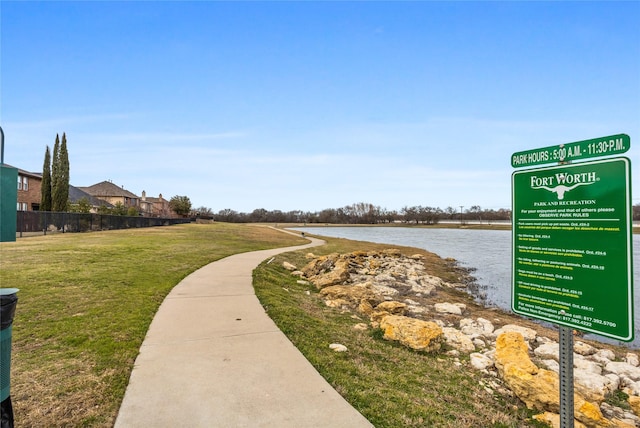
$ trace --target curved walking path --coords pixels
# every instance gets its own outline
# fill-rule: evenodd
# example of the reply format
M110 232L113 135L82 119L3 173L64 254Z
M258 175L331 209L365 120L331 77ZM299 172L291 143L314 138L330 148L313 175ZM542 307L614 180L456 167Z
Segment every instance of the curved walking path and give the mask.
M255 295L252 283L252 272L259 263L279 253L321 245L325 242L310 237L311 244L237 254L212 263L194 272L179 283L164 300L151 324L134 365L126 392L115 424L116 428L145 427L230 427L272 427L283 428L342 427L346 428L373 427L370 423L334 390L268 317Z

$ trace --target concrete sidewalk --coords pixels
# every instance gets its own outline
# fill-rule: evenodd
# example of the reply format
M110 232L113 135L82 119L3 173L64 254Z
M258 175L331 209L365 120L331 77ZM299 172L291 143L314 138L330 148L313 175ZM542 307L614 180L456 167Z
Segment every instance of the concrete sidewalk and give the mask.
M304 246L282 248L234 255L210 264L191 274L176 286L163 302L152 322L135 363L125 395L115 424L117 428L140 427L275 427L282 428L339 427L352 428L373 426L328 384L267 316L255 295L252 284L252 271L260 262L277 254L323 244L321 240L309 238L313 242Z

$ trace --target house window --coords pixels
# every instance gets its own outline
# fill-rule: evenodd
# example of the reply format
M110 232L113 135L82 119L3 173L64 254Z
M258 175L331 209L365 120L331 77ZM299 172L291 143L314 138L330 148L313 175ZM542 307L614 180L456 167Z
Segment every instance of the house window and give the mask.
M28 177L21 176L19 175L17 181L18 179L17 185L17 189L27 191L28 189Z

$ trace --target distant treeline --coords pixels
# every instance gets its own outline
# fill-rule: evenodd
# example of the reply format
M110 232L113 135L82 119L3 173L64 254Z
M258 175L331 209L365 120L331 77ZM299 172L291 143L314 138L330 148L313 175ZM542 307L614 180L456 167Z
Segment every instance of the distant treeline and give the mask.
M479 206L472 206L467 209L448 207L443 210L437 207L421 206L404 207L400 211L390 210L368 203L361 202L335 209L325 209L319 212L306 212L298 210L285 212L279 210L269 211L265 209L256 209L250 213L243 213L228 209L221 210L217 213L213 213L210 209L202 207L192 212L194 216L218 221L240 223L258 222L277 223L321 223L344 224L380 224L401 222L415 224L436 224L441 221L457 221L461 222L470 221L507 221L511 219L511 209L483 209Z

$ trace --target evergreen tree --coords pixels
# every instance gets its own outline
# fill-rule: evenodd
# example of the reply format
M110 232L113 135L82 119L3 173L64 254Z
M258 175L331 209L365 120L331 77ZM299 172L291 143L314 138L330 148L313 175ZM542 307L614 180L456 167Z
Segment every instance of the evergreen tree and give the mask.
M56 136L51 163L51 195L52 193L51 211L59 211L59 207L57 199L58 185L60 175L58 157L59 159L60 143L59 136L57 133Z
M51 156L49 146L46 146L43 169L42 177L41 192L41 196L40 211L50 211L52 210L51 175Z
M61 211L67 210L69 203L69 198L70 168L68 154L66 133L63 133L60 149L59 156L60 179L59 188L60 195L59 196L62 209Z
M63 133L62 142L60 143L58 135L56 137L56 144L55 142L52 164L52 178L51 183L52 191L52 211L61 212L67 210L69 190L69 164L66 137L66 133Z
M186 196L181 196L175 195L177 196L173 196L169 202L169 207L177 214L186 217L190 213L191 209L191 203L190 199Z

